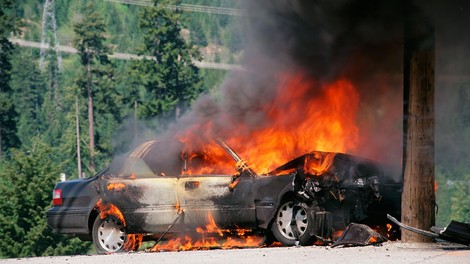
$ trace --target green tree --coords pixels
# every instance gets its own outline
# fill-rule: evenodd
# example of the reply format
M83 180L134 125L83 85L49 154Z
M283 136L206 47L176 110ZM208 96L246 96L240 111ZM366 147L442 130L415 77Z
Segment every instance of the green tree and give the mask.
M44 121L44 128L42 133L44 141L51 145L57 146L60 142L60 139L65 128L65 124L64 120L65 116L64 110L66 110L63 100L62 82L62 74L58 65L56 52L51 48L49 51L48 61L45 75L46 88L43 95L42 118Z
M451 200L451 219L454 220L469 223L470 221L470 174L468 171L463 181L458 181L455 185L455 190L453 193Z
M12 149L10 158L2 160L0 164L0 197L9 197L4 202L0 203L0 247L0 257L23 257L49 255L74 254L87 253L91 244L62 236L53 234L51 229L47 226L44 213L51 206L52 190L62 171L62 165L58 160L57 151L45 144L37 137L28 149Z
M45 91L45 84L41 74L36 64L34 59L28 51L22 51L17 54L12 62L11 81L10 83L14 93L13 102L19 114L18 129L17 134L22 144L23 145L27 146L31 145L31 141L34 136L38 135L44 131L44 122L41 109L43 104L43 98Z
M109 161L109 157L113 154L113 146L111 143L112 137L118 127L122 121L121 112L122 114L122 97L115 86L116 80L114 70L114 64L106 64L100 66L98 71L96 71L96 83L94 97L94 103L95 121L97 125L95 128L96 139L98 156L97 157L97 164L101 166Z
M78 51L83 69L82 73L77 82L77 84L86 94L88 105L88 120L89 142L90 169L93 174L95 171L95 125L94 115L95 105L94 101L96 96L100 95L100 92L107 92L112 90L112 67L109 66L110 62L108 56L110 49L105 44L105 37L106 29L103 19L100 14L96 9L94 5L94 1L88 1L85 7L82 21L74 24L74 31L76 35L73 41L73 45ZM101 97L109 101L105 102L110 104L115 97Z
M17 115L15 111L12 96L12 91L9 84L11 75L11 57L14 47L8 38L10 37L11 33L18 33L19 21L17 17L15 17L12 10L14 1L12 0L0 0L0 159L1 159L4 151L12 147L17 146L19 142L16 133L16 121Z
M199 58L199 54L195 48L188 45L182 37L180 33L181 29L179 21L181 14L177 11L173 11L164 7L164 4L178 4L178 1L155 1L155 6L145 9L140 19L140 26L144 36L143 53L154 57L154 59L144 59L139 61L135 61L133 66L134 72L140 72L139 78L144 88L143 97L138 109L139 117L146 119L157 117L163 117L172 116L177 117L189 106L191 101L202 91L200 78L198 74L198 69L191 60Z
M203 46L207 46L208 44L205 36L200 23L189 23L188 26L191 32L191 39L195 45Z

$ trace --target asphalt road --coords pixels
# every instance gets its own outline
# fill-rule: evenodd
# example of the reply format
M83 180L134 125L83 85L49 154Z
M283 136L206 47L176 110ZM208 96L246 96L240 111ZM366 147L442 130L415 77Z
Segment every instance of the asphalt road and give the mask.
M0 260L0 264L57 264L61 263L76 264L106 264L129 263L141 264L160 263L202 263L206 264L217 263L231 264L252 263L281 263L285 264L312 263L344 264L349 263L372 263L377 264L386 263L395 264L406 263L435 264L461 264L470 263L470 247L457 244L443 243L415 244L396 242L387 242L377 246L353 247L340 247L332 248L328 246L288 247L256 248L242 249L185 251L177 252L157 252L149 253L145 252L112 254L108 255L90 255L12 259L6 259Z

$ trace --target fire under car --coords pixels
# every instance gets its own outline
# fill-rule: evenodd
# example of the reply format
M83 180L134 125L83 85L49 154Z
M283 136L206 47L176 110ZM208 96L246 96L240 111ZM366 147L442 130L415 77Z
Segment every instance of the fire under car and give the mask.
M290 161L267 174L257 174L223 140L214 140L233 163L234 173L229 174L206 173L199 171L193 174L191 166L197 167L210 159L205 155L172 151L160 141L152 141L144 143L120 159L115 159L109 167L90 178L60 182L53 189L53 207L46 211L47 224L57 233L77 236L84 241L93 241L98 253L108 253L136 249L124 246L133 234L138 234L145 240L160 241L179 234L190 234L211 220L221 230L246 230L264 236L264 246L276 241L288 246L299 245L310 245L317 240L331 241L334 230L343 230L351 222L362 223L375 226L387 224L387 213L399 216L402 185L391 180L384 166L373 161L342 153L312 151Z

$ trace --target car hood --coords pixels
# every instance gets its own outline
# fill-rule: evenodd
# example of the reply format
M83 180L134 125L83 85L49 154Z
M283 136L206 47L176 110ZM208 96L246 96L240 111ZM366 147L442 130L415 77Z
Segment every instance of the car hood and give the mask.
M319 176L325 174L333 174L340 177L340 180L344 180L347 178L354 177L358 178L363 177L375 176L383 174L383 167L380 163L367 159L352 155L341 153L332 152L312 151L296 158L267 173L270 175L276 175L294 172L300 172L312 176Z

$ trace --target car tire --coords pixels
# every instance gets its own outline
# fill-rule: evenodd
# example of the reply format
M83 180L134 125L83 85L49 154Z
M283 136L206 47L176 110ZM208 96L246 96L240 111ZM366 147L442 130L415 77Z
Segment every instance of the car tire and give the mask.
M96 249L99 254L112 253L124 251L124 246L127 239L127 233L123 224L119 219L113 216L108 216L102 220L98 214L95 220L93 225L92 234L93 242Z
M258 245L261 247L268 247L272 245L273 243L277 241L273 234L271 230L266 230L266 233L265 231L264 236L262 242Z
M286 246L292 246L296 245L296 240L293 229L290 224L292 219L292 216L295 206L297 211L295 218L297 228L299 232L299 238L298 240L300 245L309 245L314 242L315 238L312 231L314 227L314 220L312 216L310 207L306 204L302 202L286 201L281 203L276 213L271 226L272 233L279 242Z

